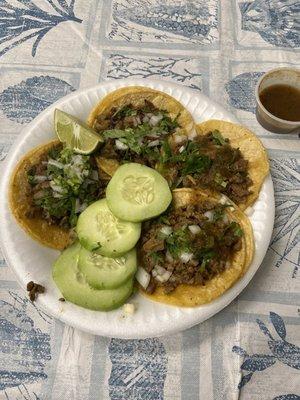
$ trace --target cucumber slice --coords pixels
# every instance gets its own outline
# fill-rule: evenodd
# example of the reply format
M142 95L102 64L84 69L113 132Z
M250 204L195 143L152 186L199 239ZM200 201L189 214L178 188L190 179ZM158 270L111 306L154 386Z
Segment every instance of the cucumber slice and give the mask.
M115 289L97 290L91 287L86 281L83 275L78 268L78 260L81 247L79 243L76 243L62 252L60 256L53 265L52 275L55 282L65 299L79 306L93 310L106 311L117 308L124 304L133 291L133 279L131 278L128 280L121 286Z
M97 289L105 289L116 288L123 284L131 277L135 274L137 267L136 249L133 249L119 258L110 258L102 256L94 252L90 252L84 248L80 249L78 267L85 277L86 281L93 287Z
M172 195L166 179L155 170L146 166L136 163L128 163L119 167L113 176L108 185L106 190L107 202L110 209L114 215L121 219L134 222L141 221L157 216L166 210L172 199Z
M107 205L106 199L102 199L95 202L85 209L79 216L76 229L80 242L88 251L96 251L97 253L107 257L117 257L124 254L133 248L139 239L141 231L141 224L123 221L113 215Z

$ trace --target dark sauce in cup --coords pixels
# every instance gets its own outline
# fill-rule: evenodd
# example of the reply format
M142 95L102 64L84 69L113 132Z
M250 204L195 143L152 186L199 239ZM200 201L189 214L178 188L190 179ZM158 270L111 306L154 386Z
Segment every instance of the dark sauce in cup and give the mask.
M282 84L277 84L266 88L260 93L259 97L261 102L266 109L268 111L273 115L281 119L289 121L300 121L300 90L294 87L288 85Z

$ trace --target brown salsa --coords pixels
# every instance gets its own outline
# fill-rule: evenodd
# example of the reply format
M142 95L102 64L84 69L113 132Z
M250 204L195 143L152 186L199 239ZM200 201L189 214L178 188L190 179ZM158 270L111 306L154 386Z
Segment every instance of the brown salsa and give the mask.
M266 88L262 91L259 97L261 102L266 109L273 115L281 119L289 121L300 121L300 90L296 88L289 85L277 84Z

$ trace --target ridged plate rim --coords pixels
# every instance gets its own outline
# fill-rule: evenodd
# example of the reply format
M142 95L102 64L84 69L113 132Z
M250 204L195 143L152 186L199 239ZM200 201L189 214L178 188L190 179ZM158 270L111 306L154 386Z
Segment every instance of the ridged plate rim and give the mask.
M167 81L142 79L123 79L100 83L96 86L74 92L61 99L47 108L22 130L18 138L10 150L2 166L2 173L0 188L2 195L0 201L1 218L0 231L0 241L3 254L9 266L13 269L21 286L25 290L27 282L32 279L46 286L47 292L38 298L36 305L52 316L69 325L92 334L126 339L133 338L137 339L172 334L191 327L211 317L232 302L251 280L259 267L266 253L271 237L274 221L274 194L272 180L270 174L264 183L258 199L251 209L250 219L253 227L256 243L255 256L246 274L230 289L217 299L209 304L194 308L182 308L165 305L151 301L138 294L133 297L130 301L136 305L137 311L131 316L123 317L122 309L117 310L106 313L87 310L67 302L63 303L58 301L60 295L51 278L51 264L59 252L43 247L31 239L16 223L9 209L8 200L8 186L10 176L18 160L29 150L39 144L53 138L53 111L57 107L74 114L85 120L89 111L97 101L108 93L120 87L136 85L145 86L165 92L179 100L192 114L197 123L212 118L238 122L232 114L200 92Z

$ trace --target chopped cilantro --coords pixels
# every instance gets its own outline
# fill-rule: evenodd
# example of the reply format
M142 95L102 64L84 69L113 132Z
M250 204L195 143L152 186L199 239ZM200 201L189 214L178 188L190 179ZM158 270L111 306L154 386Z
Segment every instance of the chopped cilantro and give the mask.
M232 222L231 225L232 228L233 226L233 231L235 236L239 237L243 236L243 231L238 223L234 222Z
M208 170L211 165L211 160L208 156L199 154L193 154L188 157L184 166L182 170L182 175L187 175L197 173L201 173L207 170Z
M131 134L131 129L130 128L123 130L117 129L105 130L102 134L106 139L113 138L113 139L124 138Z
M220 132L218 130L214 130L212 133L213 141L214 139L214 144L219 145L217 146L221 146L227 143L229 141L225 139L224 139Z
M164 260L164 258L162 254L158 252L152 252L151 251L150 256L155 263L162 263Z
M37 167L33 166L27 171L27 177L28 183L32 186L36 185L37 183L37 182L35 178L36 172L36 168Z
M224 216L224 212L227 207L231 207L231 205L229 204L220 204L215 208L213 217L213 221L216 222L223 218Z
M166 241L166 244L167 248L171 254L173 256L177 258L179 257L181 253L190 251L190 240L188 231L186 226L184 226L172 232L172 234L167 237L165 241Z
M162 144L162 152L161 161L164 163L171 159L172 155L172 151L170 145L168 141L168 139L165 139Z
M212 161L209 157L205 155L199 154L199 150L197 144L192 141L187 141L185 148L180 154L173 154L169 143L167 139L162 144L163 153L160 159L161 163L176 162L182 162L183 166L181 171L183 175L187 175L197 173L201 173L209 169L211 165Z
M115 112L112 116L113 119L121 119L127 116L133 116L137 115L137 110L135 109L130 105L126 105L124 106Z
M36 178L36 167L31 168L28 172L27 177L28 181L31 185L36 186L34 190L38 192L39 196L33 199L35 205L43 210L45 217L54 217L59 219L63 219L63 224L72 227L76 225L77 220L76 201L81 205L83 204L88 205L98 198L99 184L91 179L89 179L92 173L92 167L89 156L80 155L75 153L70 148L53 148L48 153L48 160L43 160L45 163L44 170L40 173L46 178L42 181L43 185L40 185ZM58 164L56 166L53 160Z
M146 104L145 107L140 110L133 110L131 106L125 106L114 114L112 118L123 118L129 115L137 115L139 111L146 113L149 112L154 114L162 114L162 119L154 127L147 122L142 123L136 127L132 128L127 128L123 130L119 129L111 129L103 131L103 136L107 139L118 139L123 143L127 145L130 150L137 154L142 154L156 160L160 157L159 153L156 149L148 148L149 137L154 136L162 136L172 132L179 126L177 120L179 115L173 120L168 116L166 111L162 111L158 110L154 112L150 110L150 105Z
M179 127L178 119L180 115L180 113L176 116L174 120L171 119L166 113L167 112L163 112L163 117L159 123L158 124L159 129L165 131L169 133L173 132L178 127Z
M167 216L166 215L162 215L158 218L158 222L161 223L168 225L170 225L170 222Z
M243 231L238 222L233 221L227 226L226 231L228 230L232 231L234 236L239 237L243 236Z
M201 258L202 260L199 270L201 273L204 272L205 269L208 264L215 256L216 255L214 251L210 249L204 249L199 253L198 254L198 258L199 258L201 262Z
M55 160L59 157L60 153L60 150L62 150L58 147L55 147L51 148L48 152L48 157L53 159Z

